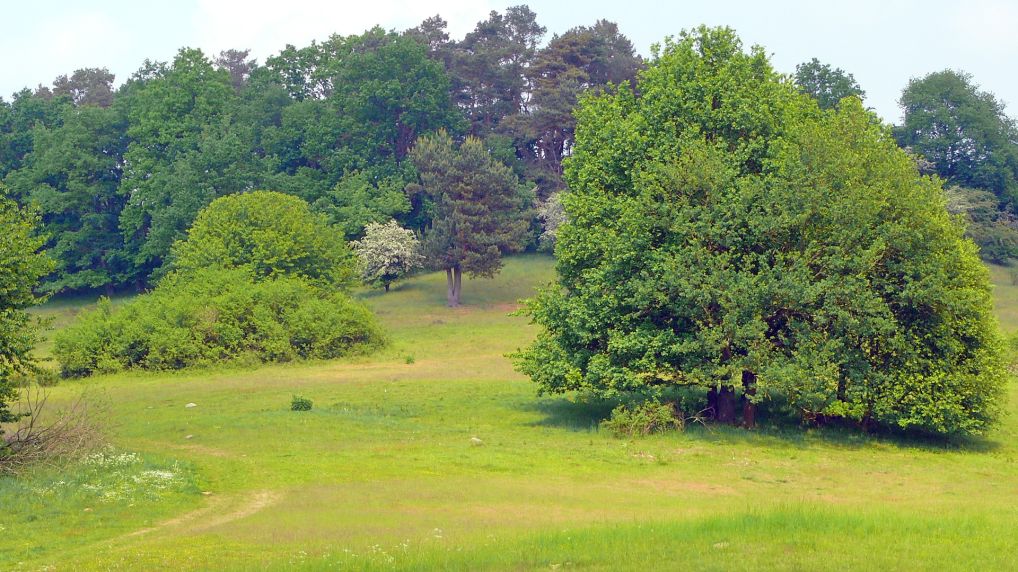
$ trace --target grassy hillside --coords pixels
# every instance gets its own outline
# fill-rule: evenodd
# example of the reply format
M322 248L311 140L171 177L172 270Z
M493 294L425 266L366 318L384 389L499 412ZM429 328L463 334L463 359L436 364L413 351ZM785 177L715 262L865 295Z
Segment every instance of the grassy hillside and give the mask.
M465 282L463 309L444 308L444 274L424 275L387 293L363 294L391 332L391 345L379 355L336 362L166 374L128 374L63 383L52 390L56 401L69 399L85 390L106 400L109 437L117 450L138 455L127 463L99 462L73 474L43 475L28 483L0 480L0 569L365 569L559 570L734 569L1015 569L1018 565L1018 387L1012 385L1008 419L989 439L961 444L905 442L830 430L802 430L765 423L758 431L694 427L686 432L630 441L615 439L595 429L606 407L535 395L534 385L514 372L504 354L528 342L534 334L524 318L507 316L518 300L552 278L552 261L544 257L517 257L497 279ZM994 269L999 311L1006 330L1018 330L1018 292L1005 269ZM288 411L294 393L312 398L315 408L306 414ZM69 317L78 304L43 308L43 313Z

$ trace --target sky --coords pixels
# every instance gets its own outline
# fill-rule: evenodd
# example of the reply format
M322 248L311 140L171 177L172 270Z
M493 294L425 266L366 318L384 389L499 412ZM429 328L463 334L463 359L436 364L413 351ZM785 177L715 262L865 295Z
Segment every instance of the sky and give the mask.
M867 94L866 103L890 123L901 121L896 100L910 79L947 68L967 71L981 88L995 94L1012 117L1018 116L1018 74L1014 73L1018 52L1018 0L976 0L965 2L938 0L854 0L850 2L730 0L657 2L648 0L531 0L528 4L551 35L601 19L614 21L642 55L649 55L651 44L699 24L733 26L746 45L763 45L777 70L792 74L797 64L815 58L853 74ZM211 55L228 48L249 49L260 62L290 44L301 46L333 34L357 34L377 24L388 29L404 30L437 13L449 22L449 33L459 39L492 10L502 11L519 0L364 0L356 2L317 0L188 0L166 1L109 0L75 1L38 0L5 5L0 43L0 95L6 96L22 88L52 84L54 77L85 67L107 67L122 82L149 59L169 62L180 47L199 47Z

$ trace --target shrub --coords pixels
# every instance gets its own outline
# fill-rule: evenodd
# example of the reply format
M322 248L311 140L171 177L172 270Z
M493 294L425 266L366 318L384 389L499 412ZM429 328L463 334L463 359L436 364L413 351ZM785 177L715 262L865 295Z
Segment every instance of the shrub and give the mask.
M310 411L313 406L313 402L309 399L303 396L298 395L294 395L292 399L290 407L292 411Z
M155 291L141 296L114 311L108 300L102 299L95 310L83 314L74 325L58 333L55 338L54 353L64 376L74 377L113 372L131 368L169 370L233 360L250 361L253 355L261 362L283 362L298 359L327 359L378 346L384 338L371 312L344 294L324 292L300 278L279 277L256 282L242 269L209 269L188 275L172 274L166 277Z
M684 429L684 421L682 417L677 415L673 405L656 401L647 401L636 405L629 405L621 404L613 410L610 417L601 423L601 427L618 437L633 437L675 429L680 430Z

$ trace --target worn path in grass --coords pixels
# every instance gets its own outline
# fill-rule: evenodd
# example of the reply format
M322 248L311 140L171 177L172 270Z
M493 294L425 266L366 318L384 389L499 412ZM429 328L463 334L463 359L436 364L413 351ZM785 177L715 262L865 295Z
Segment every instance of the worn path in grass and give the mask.
M552 278L550 259L539 257L512 258L498 279L464 283L464 309L444 308L444 274L421 276L387 294L364 294L392 334L391 346L377 355L334 362L171 374L128 374L60 384L56 397L74 395L84 385L102 389L110 404L110 435L117 447L190 463L200 475L200 491L175 505L140 509L131 522L94 521L91 537L22 521L3 534L31 535L38 545L30 555L0 555L0 567L75 569L567 569L826 569L844 567L860 569L1003 569L1018 565L1018 448L1017 391L1011 387L1010 417L986 440L961 444L891 440L831 430L803 431L765 419L759 431L702 428L634 441L617 440L593 428L606 409L535 395L533 385L514 372L504 354L527 343L535 333L524 318L507 316L517 300ZM1003 281L1007 271L996 269L998 306L1010 329L1016 288ZM287 406L295 393L315 401L311 412L290 412Z

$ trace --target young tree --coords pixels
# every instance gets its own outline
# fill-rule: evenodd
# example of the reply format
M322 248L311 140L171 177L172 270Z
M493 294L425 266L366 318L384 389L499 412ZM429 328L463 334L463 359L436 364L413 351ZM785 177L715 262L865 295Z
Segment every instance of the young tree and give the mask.
M16 396L11 377L31 371L33 364L32 350L36 341L36 332L31 320L25 309L40 302L32 291L40 279L53 269L52 261L39 251L45 241L35 233L39 220L36 214L21 208L12 200L7 198L5 189L0 185L0 226L5 234L0 242L0 424L16 420L16 415L10 411L9 404Z
M852 74L846 72L840 68L833 68L828 64L824 64L814 57L810 62L797 65L794 76L794 80L800 91L814 98L821 109L834 109L844 97L854 96L863 99L865 94Z
M940 433L981 433L998 417L1004 377L999 336L993 317L988 274L946 209L939 181L918 176L914 162L856 100L844 100L834 113L824 113L774 71L761 47L746 53L732 30L700 28L664 45L640 78L638 87L587 100L579 107L575 152L565 168L570 191L563 199L568 221L557 231L558 282L529 303L529 314L545 329L531 347L516 356L517 366L548 392L583 390L611 396L631 392L653 393L673 384L707 388L708 402L719 422L735 423L738 390L742 389L744 424L754 424L757 403L780 393L808 419L845 418L867 426L878 425Z
M351 244L353 250L359 259L362 279L369 285L381 285L388 293L391 283L404 277L414 270L421 267L424 262L420 242L411 230L400 227L396 221L392 220L384 224L376 223L367 224L363 238Z
M353 279L354 260L341 232L327 224L323 216L312 212L306 202L299 198L272 191L254 191L222 197L214 201L199 214L185 239L174 245L169 269L180 275L188 275L207 268L244 268L256 279L298 275L317 287L345 289Z
M502 253L522 250L526 234L528 198L510 168L492 158L479 139L469 136L458 148L444 131L436 135L420 139L410 155L420 175L420 184L409 187L409 192L426 194L434 205L434 218L424 237L425 252L433 265L446 270L448 306L459 306L462 271L474 276L492 277L500 270Z

